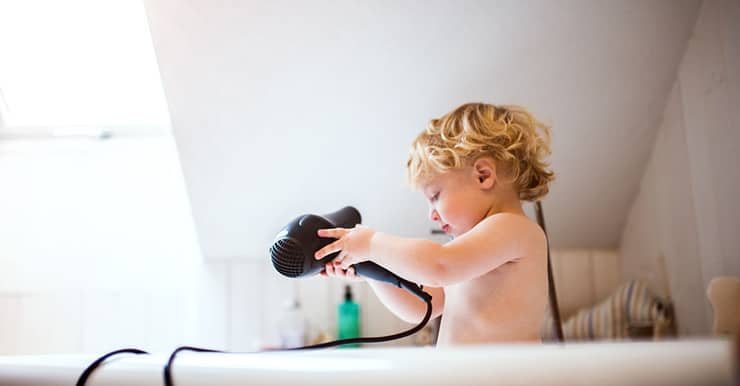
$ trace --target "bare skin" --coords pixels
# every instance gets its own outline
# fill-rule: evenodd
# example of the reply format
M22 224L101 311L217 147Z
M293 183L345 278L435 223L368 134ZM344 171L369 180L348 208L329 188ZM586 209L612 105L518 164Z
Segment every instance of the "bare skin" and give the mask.
M315 253L317 258L339 251L338 257L325 267L324 275L353 280L363 280L355 275L351 265L364 261L373 261L404 278L423 285L433 295L433 316L444 315L438 341L438 345L449 345L520 341L539 341L539 328L544 317L547 300L546 241L543 231L524 214L517 192L501 173L497 176L494 160L480 158L470 167L449 171L430 179L422 189L430 205L430 218L456 238L443 245L427 240L403 238L378 232L365 226L320 230L318 236L338 239ZM413 323L421 321L427 306L407 292L384 283L367 280L379 299L401 319Z

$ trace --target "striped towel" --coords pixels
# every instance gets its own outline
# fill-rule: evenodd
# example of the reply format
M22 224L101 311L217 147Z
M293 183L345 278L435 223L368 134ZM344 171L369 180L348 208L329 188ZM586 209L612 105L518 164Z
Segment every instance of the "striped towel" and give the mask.
M563 331L566 341L612 339L616 340L630 338L628 327L646 326L651 329L650 334L654 335L656 330L662 331L667 329L666 325L672 322L671 307L649 291L644 283L633 279L621 286L609 297L593 307L580 310L563 324ZM554 323L548 309L545 321L541 330L542 341L555 341Z

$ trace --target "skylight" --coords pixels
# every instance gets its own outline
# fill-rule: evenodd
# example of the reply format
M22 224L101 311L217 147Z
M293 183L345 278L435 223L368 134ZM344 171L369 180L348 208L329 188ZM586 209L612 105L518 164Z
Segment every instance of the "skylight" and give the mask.
M0 119L1 131L9 132L40 131L53 133L103 129L160 132L169 130L170 123L144 7L140 1L122 0L19 0L15 1L0 1Z

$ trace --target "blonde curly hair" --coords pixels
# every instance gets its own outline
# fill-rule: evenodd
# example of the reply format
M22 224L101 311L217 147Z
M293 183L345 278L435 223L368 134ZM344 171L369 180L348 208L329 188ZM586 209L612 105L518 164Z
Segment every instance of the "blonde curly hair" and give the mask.
M521 201L539 201L549 192L548 184L554 180L554 174L543 159L550 154L550 127L537 120L532 114L523 107L511 105L501 106L479 103L468 103L457 108L438 119L432 119L427 128L416 137L412 144L407 164L407 176L411 185L417 188L435 176L448 170L470 166L478 159L485 156L493 158L499 168L503 168L517 189Z

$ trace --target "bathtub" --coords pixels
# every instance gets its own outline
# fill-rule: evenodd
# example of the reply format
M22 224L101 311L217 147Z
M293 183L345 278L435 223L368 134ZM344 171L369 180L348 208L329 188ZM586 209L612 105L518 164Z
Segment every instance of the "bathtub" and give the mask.
M415 385L667 385L732 385L736 383L737 361L731 341L719 339L652 342L613 342L595 343L490 345L440 348L372 348L232 354L181 352L174 365L173 376L175 385L319 385L384 386L400 384ZM0 356L0 385L73 385L80 374L98 355L56 354L52 355ZM92 375L87 385L163 385L162 370L169 354L165 352L151 355L124 354L110 359Z

